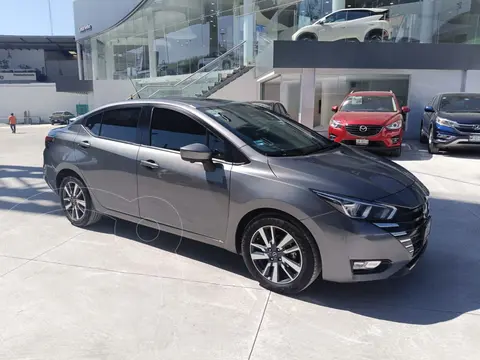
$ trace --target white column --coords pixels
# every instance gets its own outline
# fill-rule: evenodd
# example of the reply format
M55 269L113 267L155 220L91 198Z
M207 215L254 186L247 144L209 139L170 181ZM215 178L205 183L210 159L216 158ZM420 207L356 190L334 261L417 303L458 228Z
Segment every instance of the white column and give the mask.
M114 49L113 45L114 46L112 42L107 42L105 46L105 51L106 71L106 77L108 80L112 80L114 78L115 66Z
M245 40L244 49L244 65L248 65L253 63L254 38L255 28L255 16L254 9L253 0L244 0L243 23L243 40Z
M434 0L422 0L422 8L420 16L420 21L421 25L420 32L420 43L431 43L434 30L435 5Z
M332 3L332 11L341 10L339 9L344 9L346 5L346 0L333 0Z
M344 98L350 91L349 84L344 77L340 77L334 80L326 80L322 81L321 98L322 102L321 113L321 118L320 120L321 126L325 128L328 127L329 122L333 114L331 110L332 106L340 105Z
M306 126L310 128L314 128L315 104L315 68L303 68L302 71L300 87L300 97L299 122Z
M97 39L93 38L89 41L91 41L91 46L92 66L92 79L94 80L98 80L98 44Z
M80 44L77 41L76 45L77 61L78 68L79 80L84 80L84 74L83 65L82 52Z
M147 34L148 38L148 49L149 63L150 77L153 78L157 77L157 66L158 66L156 53L155 34L155 27L154 14L151 10L147 15L147 24L148 30Z

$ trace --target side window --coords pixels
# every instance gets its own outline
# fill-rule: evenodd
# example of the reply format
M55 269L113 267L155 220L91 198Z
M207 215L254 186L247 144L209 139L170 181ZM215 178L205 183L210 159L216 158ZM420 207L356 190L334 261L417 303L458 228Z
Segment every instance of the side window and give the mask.
M225 160L226 158L226 146L225 141L218 136L214 134L209 131L208 134L208 140L207 138L208 143L207 145L210 149L212 151L213 157L214 158Z
M98 114L91 116L87 118L85 123L85 127L89 129L89 131L98 136L100 134L100 130L102 119L102 117L103 113L98 113Z
M100 134L100 136L111 139L130 142L136 142L137 138L137 124L141 109L142 108L127 108L111 110L104 112Z
M325 18L325 23L333 23L342 22L347 20L347 11L339 11L335 13L330 15Z
M349 10L348 13L348 20L353 20L360 19L362 18L371 16L371 12L367 10Z
M176 111L168 109L160 109L154 109L151 126L151 145L160 148L175 150L179 151L181 147L194 143L198 143L207 144L207 132L205 127L189 117Z

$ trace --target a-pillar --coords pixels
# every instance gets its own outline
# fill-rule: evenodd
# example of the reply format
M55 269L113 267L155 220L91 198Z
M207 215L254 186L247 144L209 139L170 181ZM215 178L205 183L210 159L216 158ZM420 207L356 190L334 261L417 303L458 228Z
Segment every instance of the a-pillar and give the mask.
M83 59L81 46L79 42L76 43L77 62L78 70L79 80L84 80L84 76Z
M244 47L244 65L249 65L253 63L254 55L254 44L255 22L255 14L253 0L244 0L243 13L243 40L245 40Z
M98 80L98 53L98 44L97 39L93 38L89 41L91 41L91 47L92 67L92 79L94 80Z
M422 8L420 18L421 22L420 35L420 43L432 43L432 38L434 31L435 5L435 0L422 0Z
M304 125L310 128L314 128L315 106L315 68L303 68L302 71L300 86L300 103L298 121Z
M148 47L149 65L150 77L153 78L157 77L157 67L158 67L156 51L155 30L155 26L154 15L153 11L147 12L147 24L148 30L147 34L148 40Z
M342 9L344 9L346 6L346 0L333 0L332 5L332 11L336 11Z

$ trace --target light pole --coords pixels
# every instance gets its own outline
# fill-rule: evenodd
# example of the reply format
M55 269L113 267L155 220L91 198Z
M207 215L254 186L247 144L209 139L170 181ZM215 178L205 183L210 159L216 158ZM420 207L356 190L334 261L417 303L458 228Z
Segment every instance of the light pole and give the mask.
M51 34L49 35L53 36L53 24L52 17L51 4L51 0L47 0L48 4L49 17L50 25L50 32Z

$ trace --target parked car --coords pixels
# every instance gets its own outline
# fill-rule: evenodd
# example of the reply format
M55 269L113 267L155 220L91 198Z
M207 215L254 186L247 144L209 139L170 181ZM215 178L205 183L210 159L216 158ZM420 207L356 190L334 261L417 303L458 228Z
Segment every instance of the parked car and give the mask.
M310 25L303 27L293 34L292 40L323 41L356 41L360 42L369 41L390 41L392 38L393 29L389 21L389 10L376 8L353 8L351 9L344 9L333 12Z
M429 191L415 176L397 164L372 154L333 142L299 123L247 104L222 100L185 98L178 100L132 100L106 106L89 113L71 125L51 130L45 140L44 161L44 177L48 185L58 194L67 218L75 226L84 227L95 223L104 214L147 225L220 247L242 255L248 270L265 288L282 293L297 293L309 286L317 277L338 282L352 282L384 279L409 273L426 248L431 222L428 204Z
M264 108L270 111L277 113L277 114L291 118L287 111L282 103L277 101L271 100L255 100L257 101L253 101L247 102L252 105Z
M52 114L49 118L50 121L52 125L56 124L57 123L64 124L68 124L70 119L74 118L76 116L75 115L68 111L57 111Z
M466 148L476 148L480 149L480 94L470 93L443 93L435 96L424 109L424 113L422 117L420 129L420 140L424 143L428 143L428 151L433 154L437 154L441 150L447 150L461 147Z
M331 110L335 113L330 122L328 131L330 139L344 144L360 146L372 150L388 153L394 156L400 156L404 130L404 115L411 110L406 106L400 107L397 99L394 93L390 91L362 91L349 93L340 106L333 106Z

